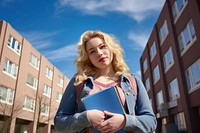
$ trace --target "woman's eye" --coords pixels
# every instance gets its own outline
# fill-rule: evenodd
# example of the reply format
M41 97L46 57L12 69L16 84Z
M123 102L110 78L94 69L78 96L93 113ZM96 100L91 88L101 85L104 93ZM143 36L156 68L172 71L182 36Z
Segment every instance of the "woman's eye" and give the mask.
M106 45L102 45L101 47L100 45L100 49L106 48L107 46Z
M91 54L92 54L96 51L93 50L88 53Z

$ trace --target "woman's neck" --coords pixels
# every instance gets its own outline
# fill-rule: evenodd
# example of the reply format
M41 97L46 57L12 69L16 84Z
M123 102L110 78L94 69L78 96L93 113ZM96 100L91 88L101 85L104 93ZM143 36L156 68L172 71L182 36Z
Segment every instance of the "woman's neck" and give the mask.
M113 68L111 66L110 68L104 69L99 69L97 72L96 77L104 76L105 77L113 77L115 74L115 72Z
M118 76L115 75L115 73L114 69L107 69L105 70L104 68L103 70L99 70L95 76L94 78L96 81L105 82L110 82L118 80Z

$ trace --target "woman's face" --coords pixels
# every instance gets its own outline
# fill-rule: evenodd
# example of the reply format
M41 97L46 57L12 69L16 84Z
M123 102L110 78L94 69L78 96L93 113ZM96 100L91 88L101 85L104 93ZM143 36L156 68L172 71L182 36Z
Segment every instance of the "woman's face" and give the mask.
M91 39L86 43L86 51L91 62L96 68L103 69L110 67L112 65L111 63L113 59L113 54L110 50L109 48L100 38L96 37Z

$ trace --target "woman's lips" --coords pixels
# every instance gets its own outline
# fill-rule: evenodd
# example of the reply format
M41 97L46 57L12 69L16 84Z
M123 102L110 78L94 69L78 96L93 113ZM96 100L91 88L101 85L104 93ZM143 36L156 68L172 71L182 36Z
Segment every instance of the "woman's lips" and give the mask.
M103 57L99 59L98 62L106 61L104 60L108 57Z

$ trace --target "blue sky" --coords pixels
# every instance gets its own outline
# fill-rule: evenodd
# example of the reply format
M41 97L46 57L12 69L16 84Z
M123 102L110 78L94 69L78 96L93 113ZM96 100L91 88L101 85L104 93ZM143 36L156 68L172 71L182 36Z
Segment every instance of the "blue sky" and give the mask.
M79 40L81 34L87 30L100 30L107 33L115 35L118 39L124 51L124 55L126 62L130 68L132 73L134 73L138 76L140 76L140 65L139 60L155 23L162 8L165 0L46 0L1 0L0 5L0 20L4 20L7 22L27 40L54 65L70 79L76 71L74 60L77 55L76 51L77 49L76 44Z

